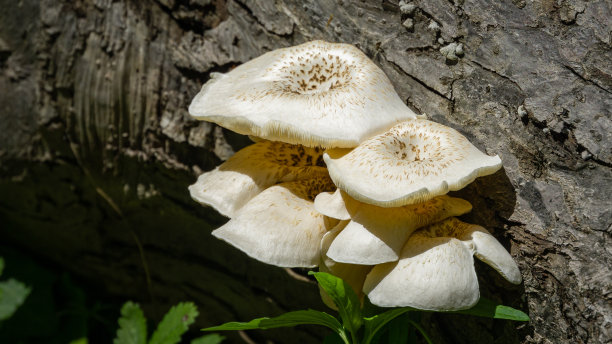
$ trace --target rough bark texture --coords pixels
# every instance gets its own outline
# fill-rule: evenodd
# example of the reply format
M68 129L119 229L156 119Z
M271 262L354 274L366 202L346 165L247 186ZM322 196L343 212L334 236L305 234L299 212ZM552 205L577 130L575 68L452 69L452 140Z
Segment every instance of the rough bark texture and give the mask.
M612 203L612 120L612 4L607 0L582 1L556 0L533 1L417 0L402 10L396 1L182 0L135 1L87 0L72 1L2 0L0 15L0 229L2 240L67 268L82 277L101 284L108 292L143 302L158 315L169 304L182 299L194 300L201 308L200 326L250 318L308 307L322 308L315 285L281 269L261 264L210 236L211 229L223 223L223 217L190 201L186 188L200 172L212 169L249 140L207 123L194 121L187 116L187 105L213 71L226 71L269 50L318 39L356 44L388 74L402 98L415 110L462 132L484 151L502 156L504 170L480 180L458 193L473 203L475 209L466 219L487 227L506 245L520 265L525 284L513 288L486 266L478 265L482 294L528 311L532 320L528 325L450 315L426 315L424 322L439 343L600 343L612 342ZM301 328L248 333L255 341L319 342L324 332L315 328ZM440 49L452 43L463 43L464 56L442 55Z

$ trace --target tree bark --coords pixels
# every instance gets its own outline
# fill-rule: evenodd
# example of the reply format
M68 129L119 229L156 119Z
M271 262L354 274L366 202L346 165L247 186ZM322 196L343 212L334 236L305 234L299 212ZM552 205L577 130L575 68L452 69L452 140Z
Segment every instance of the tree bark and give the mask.
M482 150L502 157L504 169L491 177L481 178L457 194L473 203L474 209L466 219L489 229L511 252L519 264L525 283L513 288L485 265L478 265L482 294L529 312L532 322L525 324L444 314L427 314L423 320L437 343L600 343L612 342L612 245L612 119L612 9L609 1L553 1L413 0L414 8L400 7L397 1L183 0L136 1L86 0L73 1L1 0L0 23L0 223L2 241L24 249L99 284L110 293L142 302L156 316L177 300L193 300L201 308L199 327L311 307L323 309L315 284L292 271L261 264L209 235L225 218L192 202L186 190L200 172L210 170L250 141L243 137L188 116L187 105L212 72L223 72L271 50L315 39L350 43L359 47L387 73L400 95L412 109L463 133ZM311 326L247 334L257 341L319 342L325 332ZM444 56L439 49L461 42L464 53Z

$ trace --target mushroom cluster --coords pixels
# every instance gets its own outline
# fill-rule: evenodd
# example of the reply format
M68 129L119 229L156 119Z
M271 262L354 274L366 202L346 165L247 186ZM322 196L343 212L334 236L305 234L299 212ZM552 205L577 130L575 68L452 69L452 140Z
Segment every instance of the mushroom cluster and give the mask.
M213 122L230 130L257 138L257 142L241 150L215 169L201 175L189 191L197 202L214 208L231 219L211 234L238 248L257 260L282 267L318 267L344 279L361 295L367 295L373 304L385 307L407 306L430 310L458 310L472 307L479 300L479 290L473 260L473 255L491 266L512 283L521 283L521 275L510 255L497 240L482 227L461 222L456 217L471 211L470 202L445 195L450 191L461 189L478 177L494 173L502 166L499 157L483 154L456 130L419 117L402 102L386 75L358 49L351 45L313 41L297 46L275 50L248 62L225 74L216 74L204 85L189 107L190 114L196 118Z

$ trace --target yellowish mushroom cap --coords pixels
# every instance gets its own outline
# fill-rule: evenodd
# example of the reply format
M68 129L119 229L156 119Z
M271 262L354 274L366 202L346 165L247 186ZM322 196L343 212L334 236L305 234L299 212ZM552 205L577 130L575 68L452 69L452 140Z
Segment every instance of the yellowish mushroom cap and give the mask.
M346 149L330 149L325 152L324 157L330 176L338 187L352 197L362 202L385 207L396 207L425 201L448 192L461 189L478 177L494 173L502 167L499 156L489 156L481 152L456 130L434 122L423 119L413 119L396 125L384 133L370 138L348 153Z
M384 72L355 47L347 44L338 44L321 41L313 41L296 46L275 50L245 63L225 74L217 74L203 86L190 105L189 113L196 118L217 123L221 126L241 134L252 135L266 139L310 146L333 147L355 147L363 140L387 129L398 122L416 117L415 113L408 108L399 97Z
M240 208L258 194L268 187L278 183L310 178L327 176L327 170L323 167L322 150L318 148L311 148L279 142L275 142L262 140L239 151L218 167L199 176L197 182L189 187L192 198L203 205L210 205L222 214L228 217L233 217Z

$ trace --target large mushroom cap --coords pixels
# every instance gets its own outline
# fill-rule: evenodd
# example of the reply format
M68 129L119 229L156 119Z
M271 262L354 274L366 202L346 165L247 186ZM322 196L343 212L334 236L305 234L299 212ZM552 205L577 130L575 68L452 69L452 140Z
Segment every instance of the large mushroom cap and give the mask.
M316 267L320 260L321 241L323 236L337 221L327 218L315 210L313 200L319 192L327 191L334 188L329 177L306 179L278 184L268 188L253 198L237 212L235 216L223 226L213 231L213 235L231 244L257 260L270 264L283 267Z
M386 74L353 45L312 41L301 45L275 50L250 61L225 74L217 75L205 84L189 106L189 113L196 118L216 123L238 133L257 136L266 139L310 146L335 147L355 147L363 140L388 128L397 122L417 117L398 97Z
M324 158L330 175L336 185L352 197L360 201L384 207L395 207L424 201L451 191L461 189L478 177L494 173L502 166L499 156L489 156L481 152L456 130L437 123L422 119L413 119L396 125L384 133L370 138L348 153L346 149L331 149L326 151Z
M239 151L218 167L199 176L197 182L189 187L192 198L203 205L210 205L222 214L228 217L233 217L242 206L266 188L280 182L288 182L296 180L327 176L327 170L323 167L322 150L317 148L311 148L279 142L275 142L262 140Z
M373 268L364 282L364 290L373 304L385 307L411 307L428 310L440 310L444 311L471 308L479 299L478 281L473 264L473 255L491 266L510 282L516 284L521 283L521 276L517 266L510 255L497 240L482 227L461 222L454 217L416 231L405 244L398 262L379 265Z

